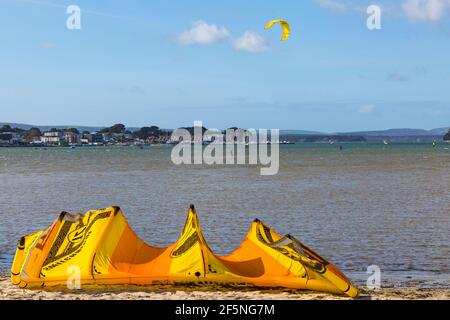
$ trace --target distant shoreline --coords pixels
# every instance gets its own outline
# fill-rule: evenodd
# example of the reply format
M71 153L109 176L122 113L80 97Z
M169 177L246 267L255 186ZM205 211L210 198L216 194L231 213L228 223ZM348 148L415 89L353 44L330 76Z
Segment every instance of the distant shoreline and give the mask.
M68 149L91 148L109 148L113 147L116 148L123 147L138 148L161 147L173 147L175 144L160 143L162 144L151 144L135 145L131 144L127 145L121 145L117 144L109 145L77 145L71 146L49 145L32 145L28 144L20 145L0 145L0 148L23 148L46 149L50 148L53 149ZM375 140L355 141L331 141L333 142L323 140L315 141L292 141L291 139L289 143L278 143L281 145L296 145L315 144L324 145L328 144L338 146L341 144L343 145L348 144L362 144L376 145L383 144L383 139L379 140ZM425 139L418 141L406 139L404 140L400 139L392 141L393 140L389 140L389 145L404 145L408 144L413 145L426 145L430 144L434 141L436 141L437 145L446 145L450 144L450 141L438 140L430 138L429 139Z
M134 145L140 147L145 146L170 144L174 145L179 142L179 136L172 131L153 126L143 127L136 131L132 131L123 124L117 123L110 127L93 132L81 130L77 128L52 128L48 131L43 131L36 127L26 129L5 124L0 129L0 146L26 146L24 145L43 147L55 146L108 145L116 145L123 146ZM450 132L445 132L445 127L428 131L417 129L394 129L381 131L338 133L317 133L298 130L281 130L273 133L277 135L274 141L278 141L282 144L289 144L314 142L331 143L380 142L387 144L394 142L433 142L450 140ZM249 141L253 131L235 127L231 127L224 130L216 131L215 135L220 135L224 141L241 141L235 139L244 139L243 142ZM189 140L194 141L203 141L206 145L214 140L210 135L204 136L209 129L203 127L189 127L181 128L190 135ZM264 135L261 131L256 137Z
M443 136L450 130L450 126L448 127L441 127L428 130L424 129L404 128L397 128L378 130L341 131L337 132L327 131L319 131L295 129L280 129L280 134L284 136L295 135L308 135L315 136L319 135L326 136L338 136L340 135L353 136L357 135L367 137L395 137L420 136L424 137L429 136ZM59 129L61 130L69 128L76 128L81 131L87 130L92 132L101 130L107 128L107 126L93 126L71 125L37 125L8 122L0 122L0 128L4 125L9 125L12 127L20 128L26 130L33 128L38 128L43 131L47 131L53 128ZM126 128L132 132L138 131L140 127L128 127ZM165 129L161 128L162 131L167 132L172 132L174 129Z

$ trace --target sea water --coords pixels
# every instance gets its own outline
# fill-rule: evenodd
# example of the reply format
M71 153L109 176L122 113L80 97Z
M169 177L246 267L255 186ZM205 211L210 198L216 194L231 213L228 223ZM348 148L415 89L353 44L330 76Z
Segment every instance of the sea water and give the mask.
M434 149L428 144L390 144L361 143L357 144L343 144L343 150L339 150L339 145L319 144L284 145L280 147L280 170L276 176L260 176L260 167L247 165L236 166L174 165L170 159L171 147L147 147L143 149L131 147L33 148L0 148L0 268L3 275L8 274L17 241L21 235L37 231L51 224L61 211L79 212L116 205L121 207L131 226L146 242L156 246L166 246L174 242L181 232L189 204L195 204L206 239L216 254L225 255L237 248L245 236L253 219L259 218L282 234L290 233L335 264L358 284L364 284L369 276L366 272L370 265L380 266L383 286L405 285L431 287L450 287L450 151L443 144Z

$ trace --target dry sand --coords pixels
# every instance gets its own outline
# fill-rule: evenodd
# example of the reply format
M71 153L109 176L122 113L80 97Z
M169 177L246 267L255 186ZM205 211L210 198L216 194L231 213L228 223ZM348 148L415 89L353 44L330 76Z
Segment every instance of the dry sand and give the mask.
M312 300L349 300L350 298L342 296L304 291L267 290L237 289L189 287L140 287L132 286L116 288L101 286L75 291L70 291L61 289L43 290L37 290L21 289L11 284L8 278L0 278L0 300L22 299L33 300L218 300ZM361 288L361 293L358 299L375 300L422 300L426 299L437 300L450 300L450 288L435 289L415 288L387 288L372 290Z

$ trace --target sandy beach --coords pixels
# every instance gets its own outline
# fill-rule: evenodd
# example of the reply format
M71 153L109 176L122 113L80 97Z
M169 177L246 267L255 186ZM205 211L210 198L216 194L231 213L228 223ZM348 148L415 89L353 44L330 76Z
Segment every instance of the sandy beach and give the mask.
M8 278L0 278L0 300L351 300L351 298L335 295L305 291L256 290L245 288L241 290L233 289L215 288L209 289L197 287L188 287L184 288L176 287L138 287L134 286L117 288L103 287L88 288L76 291L68 291L63 289L41 290L30 290L17 288L11 284ZM365 288L360 288L360 296L356 299L369 300L450 300L450 288L385 288L374 290L369 290Z

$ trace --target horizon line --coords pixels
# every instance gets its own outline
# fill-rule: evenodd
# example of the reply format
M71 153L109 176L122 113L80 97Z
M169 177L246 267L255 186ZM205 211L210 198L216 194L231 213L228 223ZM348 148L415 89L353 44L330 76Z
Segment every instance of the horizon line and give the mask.
M89 128L101 128L101 129L110 127L116 124L123 124L127 128L135 128L139 129L145 127L156 126L162 130L174 130L178 128L188 128L194 126L180 126L176 128L163 128L156 124L152 124L141 126L132 125L128 126L120 122L114 123L108 126L96 125L60 125L55 124L51 125L37 124L33 124L18 122L1 122L0 120L0 124L5 125L18 125L34 127L44 127L69 128L78 128L82 127ZM311 129L288 129L274 128L282 131L304 131L314 133L328 134L345 133L372 132L394 130L416 130L433 131L431 130L450 128L450 124L449 126L431 128L431 129L408 127L394 127L382 129L366 129L356 130L334 131L326 131ZM235 127L240 128L239 126L231 125L226 127L228 128ZM211 127L210 129L215 127Z

